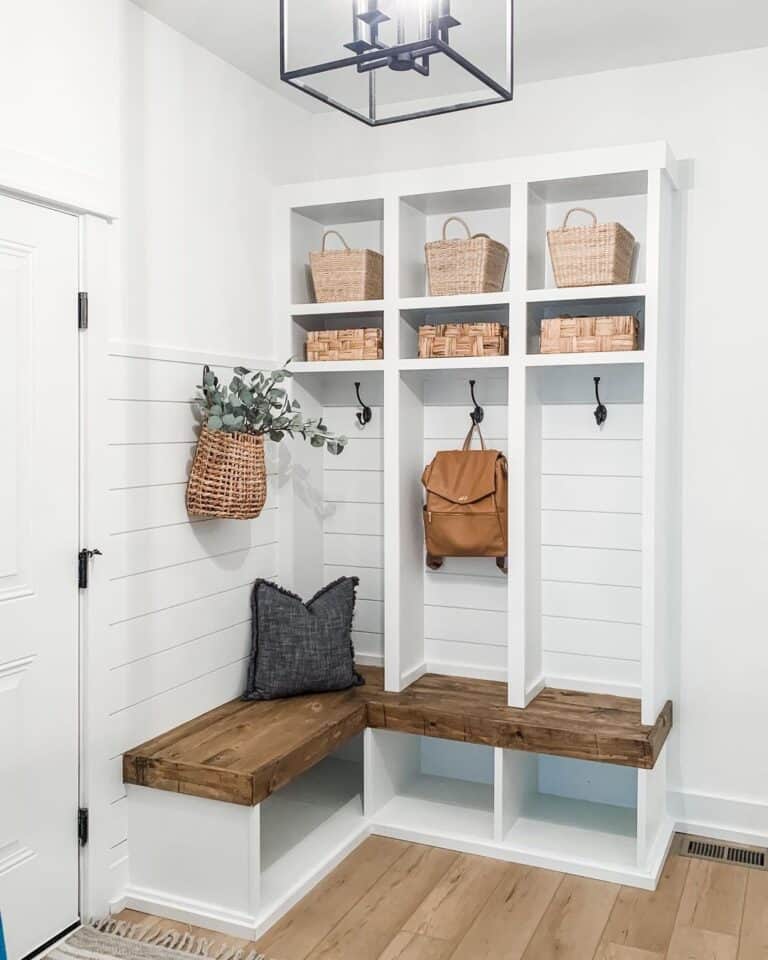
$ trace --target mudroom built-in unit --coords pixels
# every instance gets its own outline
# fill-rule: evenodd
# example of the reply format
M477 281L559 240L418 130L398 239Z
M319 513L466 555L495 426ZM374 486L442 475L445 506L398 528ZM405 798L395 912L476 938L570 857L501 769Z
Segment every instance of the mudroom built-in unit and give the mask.
M272 242L277 356L292 357L289 390L303 413L350 439L341 453L300 443L280 444L274 459L281 586L308 598L337 577L359 577L352 640L365 684L346 691L262 703L232 701L124 754L131 849L130 877L122 904L248 935L265 930L370 833L654 889L672 839L674 822L667 810L666 741L672 727L672 653L678 628L679 447L676 166L665 143L652 144L289 186L275 190ZM469 438L507 457L508 556L461 556L426 564L423 470L437 452L459 448ZM637 242L629 282L568 286L553 274L547 239L570 215L623 224ZM498 240L494 293L436 295L425 265L425 246L454 232ZM367 251L366 300L317 302L311 259L332 244ZM480 355L451 356L445 342L456 324L483 325ZM603 328L624 339L611 350L587 349ZM560 341L580 337L575 353Z
M545 687L638 699L644 725L654 725L669 699L671 642L677 629L678 451L678 359L676 165L665 143L652 144L289 186L276 191L274 219L275 314L279 356L293 356L294 394L309 412L351 437L344 455L319 460L295 446L291 474L281 482L281 579L308 596L335 572L360 576L355 642L360 662L384 667L386 691L404 691L424 673L503 682L510 706L525 708ZM370 730L366 733L371 792L364 805L376 828L397 836L533 859L566 869L652 884L672 831L665 809L665 753L651 770ZM478 405L485 444L508 456L509 557L505 574L491 558L448 558L438 571L425 566L422 471L438 450L461 447ZM569 217L621 223L637 240L629 283L570 287L556 284L546 236ZM477 234L487 234L510 249L508 266L500 292L430 297L424 243L465 233ZM325 243L383 253L383 297L374 301L314 303L309 257ZM542 353L542 319L633 317L635 348L612 352ZM492 323L502 326L503 353L468 357L424 356L418 344L426 326L454 323ZM381 355L368 360L306 360L305 344L308 331L380 329ZM360 398L373 409L370 423L359 422ZM608 410L604 423L595 418L598 401Z

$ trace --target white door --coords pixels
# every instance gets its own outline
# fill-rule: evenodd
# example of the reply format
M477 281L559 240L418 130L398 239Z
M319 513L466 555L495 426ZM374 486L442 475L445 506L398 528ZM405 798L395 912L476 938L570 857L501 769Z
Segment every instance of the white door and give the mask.
M76 579L78 542L78 337L77 325L78 229L76 217L0 196L0 910L5 928L9 960L21 958L78 920L78 588Z

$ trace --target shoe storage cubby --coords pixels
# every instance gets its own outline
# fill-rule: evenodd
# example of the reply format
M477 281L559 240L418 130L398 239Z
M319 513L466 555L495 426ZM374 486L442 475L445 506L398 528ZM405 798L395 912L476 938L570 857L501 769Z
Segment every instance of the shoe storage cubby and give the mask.
M378 832L415 839L428 837L437 843L442 838L460 837L464 842L489 842L493 840L494 770L494 751L491 747L380 730L366 730L367 745L365 811L375 824Z
M334 459L294 444L281 480L281 580L308 595L335 575L361 576L355 643L362 662L383 667L385 691L404 691L425 672L504 683L510 707L526 708L544 688L632 698L651 727L669 698L679 554L679 328L675 162L664 143L652 144L286 186L276 192L273 242L276 315L281 318L277 355L301 355L306 331L372 325L383 329L384 360L297 364L292 388L307 412L323 411L329 426L352 437L348 450ZM472 837L500 856L547 864L596 876L647 880L661 860L665 825L665 764L635 771L597 763L598 773L566 762L556 773L552 759L494 747L464 756L456 742L442 748L448 767L436 774L429 746L413 735L377 729L366 734L367 803L376 828L411 838L440 836L445 845ZM422 471L437 451L459 447L471 423L470 380L474 380L486 443L508 456L508 574L484 558L450 558L435 572L425 566ZM546 239L573 206L593 211L599 223L620 222L637 240L629 284L557 288ZM485 233L509 247L509 265L501 292L429 297L423 244L438 239L449 216L465 219L473 233ZM384 253L384 296L380 303L312 305L306 271L308 255L328 227L340 229L351 246L369 246ZM640 325L637 351L541 354L540 321L558 317L633 316ZM509 354L501 356L419 358L418 331L423 324L498 322L508 329ZM355 381L375 413L363 431L356 425ZM459 774L482 754L483 777L466 780ZM596 423L595 377L608 419ZM573 225L591 223L586 215L574 214ZM462 236L453 223L448 237Z
M362 735L358 735L262 803L260 807L260 842L261 898L265 907L278 902L287 895L309 864L324 859L330 852L343 845L351 832L359 830L363 814L363 796L364 780Z

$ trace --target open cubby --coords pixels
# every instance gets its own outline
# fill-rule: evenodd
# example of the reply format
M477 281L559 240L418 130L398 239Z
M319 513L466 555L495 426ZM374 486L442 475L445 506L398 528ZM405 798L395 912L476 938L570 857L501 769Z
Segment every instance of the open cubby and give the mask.
M306 337L308 332L353 329L378 328L383 330L383 312L379 310L365 311L356 310L348 313L336 312L301 314L293 314L292 319L292 335L291 340L292 356L302 362L306 360ZM364 364L369 361L358 360L356 361L335 361L339 363L348 362L359 364ZM383 350L387 351L385 342Z
M308 864L325 859L332 851L343 845L350 833L359 829L363 814L363 750L362 735L358 735L263 802L260 807L261 898L265 905L276 902L289 893Z
M638 319L639 331L638 350L643 351L645 340L645 298L641 296L625 296L613 298L590 298L585 290L585 296L568 300L538 301L527 304L527 354L532 355L540 354L541 320L565 316L580 317L633 316Z
M484 233L508 247L510 243L510 203L511 189L509 185L496 185L477 188L465 188L448 191L402 196L400 204L399 265L400 285L400 297L410 298L428 296L428 289L424 244L442 238L443 225L448 217L455 216L464 220L473 234ZM459 224L450 224L448 235L450 239L466 237L465 233ZM508 270L504 289L508 289L510 275Z
M619 222L634 235L637 244L630 283L642 283L646 276L646 253L648 176L646 171L633 171L592 176L530 182L528 189L528 219L527 258L528 288L532 290L556 288L547 242L547 231L561 228L567 213L572 207L583 207L589 209L597 216L598 223ZM574 213L568 226L591 225L592 221L585 213Z
M424 490L419 480L422 471L439 450L460 448L471 425L470 379L476 380L475 394L485 413L481 427L487 447L507 452L507 416L508 388L506 371L474 367L471 359L461 362L459 370L409 371L400 373L401 410L408 412L402 418L400 449L401 463L410 465L401 478L401 511L400 520L401 564L399 572L401 588L410 598L401 615L402 664L403 674L425 662L432 672L497 679L506 677L507 623L507 582L492 558L448 558L437 572L426 568L423 525Z
M638 813L638 772L630 768L587 761L499 750L497 760L496 823L499 843L523 853L557 858L565 848L574 861L610 864L618 869L634 869L637 861Z
M383 413L383 377L381 373L312 373L299 373L294 379L293 391L306 417L323 417L331 431L346 435L350 442L339 457L298 442L290 446L291 461L283 465L281 483L289 485L295 505L290 543L293 554L293 589L308 598L326 583L343 576L357 576L360 580L352 635L359 661L381 663L383 655L384 603ZM359 424L355 382L360 382L361 397L372 408L373 418L364 428Z
M368 199L357 201L326 203L296 207L290 211L290 299L292 304L307 304L316 302L310 267L310 252L320 252L322 246L322 238L325 231L336 230L341 233L351 249L370 249L383 253L384 208L382 199ZM337 238L331 236L328 249L340 249L341 245Z
M400 310L400 359L414 359L419 357L419 328L423 325L437 325L459 323L498 323L509 327L509 305L505 303L473 305L458 307L433 305L404 309ZM472 358L465 358L464 363L472 362Z
M528 369L528 465L529 508L539 507L537 524L529 514L528 569L531 576L540 578L536 599L540 607L539 623L529 622L530 637L538 636L541 660L538 666L554 685L638 695L641 681L642 563L642 481L644 373L642 364L633 365ZM609 411L603 426L596 424L594 376L600 376L600 394Z
M367 730L369 757L365 804L366 814L372 818L378 833L391 829L433 838L458 835L465 839L488 841L493 839L494 766L493 747L429 738L380 730Z

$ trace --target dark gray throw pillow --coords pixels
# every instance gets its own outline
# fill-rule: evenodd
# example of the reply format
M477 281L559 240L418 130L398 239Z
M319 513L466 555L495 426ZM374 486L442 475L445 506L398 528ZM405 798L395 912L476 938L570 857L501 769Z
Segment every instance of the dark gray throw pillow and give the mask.
M359 580L355 577L343 577L328 585L305 604L300 597L266 580L256 580L252 596L252 649L247 688L243 700L267 700L309 693L341 690L365 683L355 669L351 629L355 606L355 593Z

